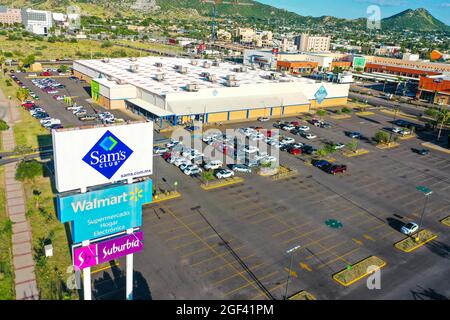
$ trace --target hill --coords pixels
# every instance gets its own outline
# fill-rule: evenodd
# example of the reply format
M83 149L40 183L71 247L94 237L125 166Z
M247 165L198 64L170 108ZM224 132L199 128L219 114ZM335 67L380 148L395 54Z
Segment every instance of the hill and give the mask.
M393 29L402 30L406 29L420 31L449 31L450 27L445 24L431 15L430 12L423 8L413 10L409 9L392 16L388 18L382 20L382 28L386 28Z

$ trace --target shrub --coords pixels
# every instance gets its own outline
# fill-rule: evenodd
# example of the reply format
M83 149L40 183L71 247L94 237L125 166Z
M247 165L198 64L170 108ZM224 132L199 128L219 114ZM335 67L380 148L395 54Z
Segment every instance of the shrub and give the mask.
M9 129L9 127L7 123L3 120L0 120L0 131L5 131Z
M43 165L35 160L31 160L33 161L24 161L20 162L17 168L16 173L16 180L22 181L33 180L37 177L39 176L43 176L44 170L44 169Z
M375 134L374 139L377 143L381 144L382 143L386 144L390 142L390 139L389 134L383 131L380 131Z
M343 107L342 110L342 112L348 114L352 112L352 110L346 107Z

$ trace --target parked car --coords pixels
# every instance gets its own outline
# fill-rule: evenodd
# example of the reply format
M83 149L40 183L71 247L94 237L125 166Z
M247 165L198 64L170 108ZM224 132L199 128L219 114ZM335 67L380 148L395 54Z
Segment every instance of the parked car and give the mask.
M346 134L348 135L348 137L355 139L355 138L357 139L361 138L362 134L361 136L361 133L357 132L350 132Z
M230 170L226 169L222 169L216 173L216 177L219 179L230 178L234 176L234 172Z
M221 168L223 164L222 161L218 160L214 160L209 162L204 165L205 170L215 170Z
M309 131L310 129L310 127L308 126L302 126L298 127L298 130L301 131Z
M417 149L413 148L412 151L420 155L425 156L423 155L427 155L431 152L430 151L429 149Z
M309 140L313 140L313 139L317 138L317 136L311 133L308 133L304 135L305 138Z
M303 153L310 155L317 153L317 149L311 146L307 145L303 146L302 149Z
M162 154L168 152L169 150L168 148L159 146L154 146L153 151L154 154Z
M285 131L291 131L296 129L297 128L293 125L291 124L287 124L285 125L281 128L281 129Z
M282 144L290 144L295 143L295 139L290 137L284 137L281 141Z
M300 155L302 154L302 150L298 148L292 148L288 149L288 152L293 155Z
M392 132L396 133L400 133L402 129L398 127L394 127L393 129L392 127Z
M166 152L162 154L162 158L167 161L171 158L172 154L171 152Z
M201 173L202 171L198 166L194 165L188 165L185 169L184 167L183 173L189 176L197 175Z
M328 166L323 168L325 172L335 175L338 173L345 173L347 170L347 166L345 165L330 165Z
M404 234L407 235L411 235L417 232L419 228L419 227L416 223L412 222L410 222L402 226L400 231Z
M250 154L260 151L259 150L257 147L251 145L247 145L243 147L242 150L243 151Z
M344 148L345 146L345 144L341 143L336 143L334 144L333 145L333 149L335 150L339 150Z
M97 118L95 114L89 114L81 115L77 114L78 117L80 121L93 121L97 119Z
M250 167L246 165L242 164L235 164L230 166L231 170L238 172L245 173L251 173L252 171Z
M260 117L259 116L258 121L262 122L266 122L270 120L270 118L268 117Z

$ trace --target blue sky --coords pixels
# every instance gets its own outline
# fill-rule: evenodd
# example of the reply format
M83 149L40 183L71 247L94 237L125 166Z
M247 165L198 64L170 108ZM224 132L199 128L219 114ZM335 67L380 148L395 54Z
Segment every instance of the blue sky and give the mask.
M262 3L269 4L279 8L283 8L307 16L318 16L329 15L344 18L352 18L367 17L366 11L368 6L374 4L380 6L383 19L407 9L425 8L431 12L435 17L449 25L450 25L450 0L319 0L256 0Z

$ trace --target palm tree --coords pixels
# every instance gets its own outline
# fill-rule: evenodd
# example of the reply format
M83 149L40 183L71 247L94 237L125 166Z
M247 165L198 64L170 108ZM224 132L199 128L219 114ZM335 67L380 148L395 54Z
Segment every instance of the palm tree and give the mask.
M437 140L438 141L440 141L442 130L445 123L446 125L449 120L450 116L449 110L447 109L443 109L439 112L438 117L438 122L440 122L440 126L438 135Z

